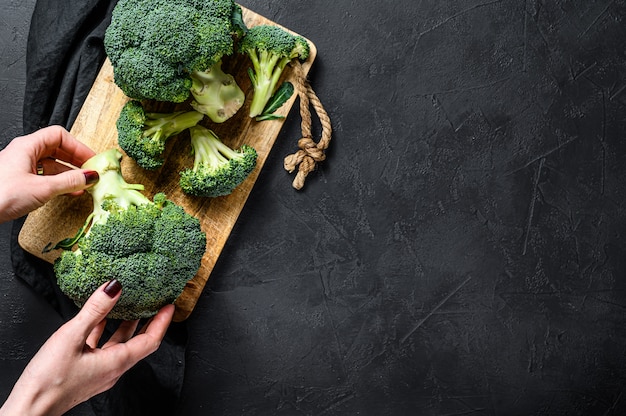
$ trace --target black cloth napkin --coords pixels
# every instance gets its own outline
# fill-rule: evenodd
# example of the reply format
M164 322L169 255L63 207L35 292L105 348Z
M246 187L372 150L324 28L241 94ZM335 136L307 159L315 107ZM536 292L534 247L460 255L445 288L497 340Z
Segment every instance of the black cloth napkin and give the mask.
M33 11L27 47L26 63L27 67L23 117L24 134L28 134L42 127L57 124L70 129L106 57L103 46L103 38L116 0L84 0L77 2L50 0L38 0ZM173 323L158 351L141 362L122 377L113 389L90 400L94 414L101 416L115 415L175 415L175 409L182 387L187 336L185 323ZM63 318L70 319L78 309L58 288L51 265L22 250L16 240L25 219L14 221L12 233L12 262L15 274L49 302ZM106 329L109 333L115 329L116 322L111 322Z

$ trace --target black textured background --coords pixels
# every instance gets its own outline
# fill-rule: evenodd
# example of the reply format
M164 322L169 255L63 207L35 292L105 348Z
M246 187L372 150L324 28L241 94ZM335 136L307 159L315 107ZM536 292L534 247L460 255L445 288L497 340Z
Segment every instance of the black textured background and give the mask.
M189 338L181 415L625 415L624 379L626 374L626 255L624 246L626 186L626 1L509 0L493 1L329 1L249 0L241 4L313 40L319 53L309 78L333 120L334 136L327 159L308 179L303 192L290 188L291 177L282 169L282 158L295 150L300 118L294 110L279 138L188 325ZM0 314L0 394L3 398L39 343L61 322L44 302L12 276L8 248L9 225L1 225ZM0 87L5 103L0 114L0 136L3 145L20 132L25 42L33 0L0 2Z

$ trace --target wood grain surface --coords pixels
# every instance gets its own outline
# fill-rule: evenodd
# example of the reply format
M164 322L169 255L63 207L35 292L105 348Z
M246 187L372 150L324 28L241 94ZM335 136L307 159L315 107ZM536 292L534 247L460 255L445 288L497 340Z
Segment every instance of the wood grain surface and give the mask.
M134 161L125 156L122 161L122 172L127 182L145 184L145 195L151 197L158 192L164 192L168 198L185 208L188 213L198 217L207 236L207 247L198 273L188 284L176 302L175 321L183 321L190 315L203 289L276 139L285 119L257 122L247 116L252 90L247 73L250 62L245 56L234 55L223 60L223 71L233 74L246 95L246 103L232 119L220 124L211 123L206 117L202 123L213 130L228 145L236 147L246 144L253 146L258 152L257 166L247 179L231 195L215 198L200 198L187 196L178 188L179 172L186 167L192 166L193 160L187 132L169 140L166 151L166 163L160 170L148 171L136 165ZM117 146L117 133L115 124L121 109L128 99L114 83L112 66L106 60L71 130L72 134L95 151L100 152ZM59 250L42 254L42 249L50 242L56 242L75 233L92 209L91 196L85 195L80 197L61 196L54 199L28 216L19 236L19 245L28 252L51 263L60 255ZM279 25L243 7L244 20L248 27L263 24ZM187 107L188 103L177 105L165 103L154 104L153 111L171 111ZM315 46L309 39L311 51L308 59L302 66L307 74L317 54ZM276 112L286 117L296 98L295 94ZM293 81L294 73L288 65L283 74L283 79Z

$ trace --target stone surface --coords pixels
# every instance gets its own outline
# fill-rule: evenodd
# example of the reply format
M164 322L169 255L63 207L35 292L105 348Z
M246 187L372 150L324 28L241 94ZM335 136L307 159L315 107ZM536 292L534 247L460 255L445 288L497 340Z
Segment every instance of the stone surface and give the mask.
M298 113L292 112L189 322L190 343L180 415L378 415L519 414L618 415L626 411L623 387L626 374L625 254L626 75L624 1L400 1L390 2L250 0L241 4L313 40L319 53L309 78L333 120L334 136L327 158L309 178L303 191L290 189L291 177L282 168L282 158L295 150L299 127ZM0 338L3 395L35 346L58 323L28 290L12 279L7 249L8 227L3 225ZM2 2L0 90L18 96L23 72L14 70L24 58L25 14L29 2ZM4 140L20 125L3 114L0 131ZM21 106L11 101L8 112L19 118Z

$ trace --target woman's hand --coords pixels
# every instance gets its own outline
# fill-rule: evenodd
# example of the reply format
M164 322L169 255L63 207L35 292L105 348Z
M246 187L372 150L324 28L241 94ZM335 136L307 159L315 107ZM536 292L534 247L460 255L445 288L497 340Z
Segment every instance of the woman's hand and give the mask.
M0 411L0 416L17 415L61 415L73 407L112 387L122 375L139 361L157 350L173 317L174 305L166 305L134 336L139 321L125 321L100 349L97 345L106 325L105 317L111 310L119 298L122 286L115 280L103 285L93 294L74 318L61 327L53 334L32 359L15 385L9 397Z
M97 172L72 168L57 162L59 160L74 167L78 167L95 154L90 148L70 135L68 131L58 126L50 126L29 135L14 138L0 153L0 222L16 219L41 206L54 197L63 194L79 194L86 188L98 180Z

